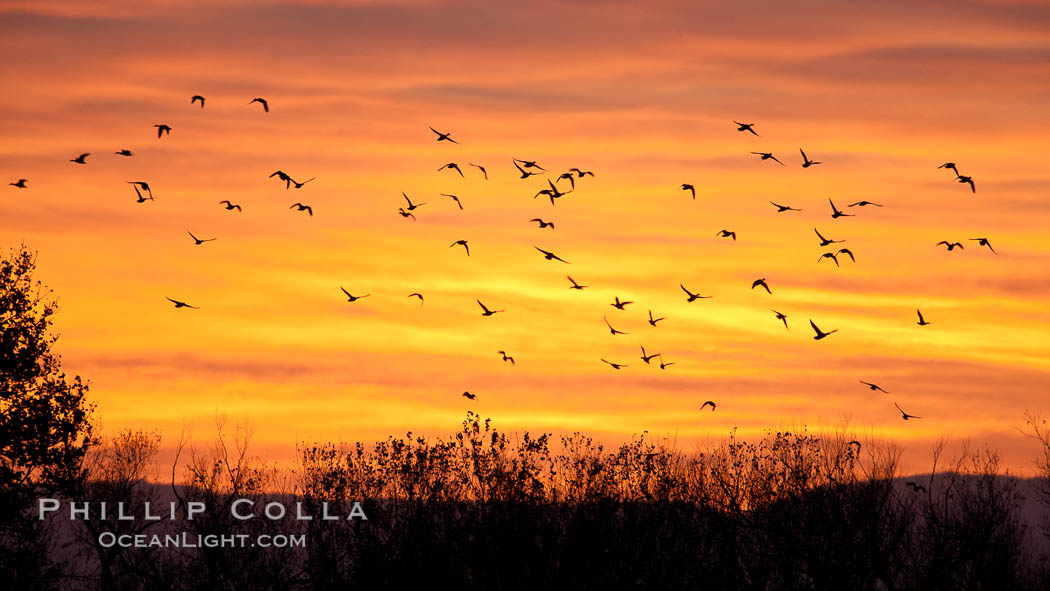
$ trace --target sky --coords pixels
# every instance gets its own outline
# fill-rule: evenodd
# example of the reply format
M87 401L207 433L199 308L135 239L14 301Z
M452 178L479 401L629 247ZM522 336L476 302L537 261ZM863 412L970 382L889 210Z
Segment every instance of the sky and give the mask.
M782 426L849 427L901 447L908 470L927 470L933 445L942 437L998 448L1012 472L1029 474L1038 449L1022 433L1025 409L1050 413L1050 174L1044 160L1050 124L1050 7L1040 2L665 2L167 2L0 1L0 76L5 82L0 101L0 247L25 245L38 252L38 278L55 290L61 309L55 323L65 370L88 378L104 433L126 428L161 430L167 451L185 427L196 441L210 438L217 413L254 425L254 451L276 462L291 462L297 442L377 440L393 434L449 435L472 409L509 432L585 432L613 445L644 431L689 450L737 429L745 439ZM595 172L554 204L535 194L571 166ZM824 259L814 229L851 250L857 261ZM551 172L521 180L511 159L533 160ZM156 200L138 204L130 181L148 181ZM975 181L976 193L938 165L950 161ZM399 216L403 192L420 203L415 220ZM309 184L295 190L268 176L277 169ZM674 365L643 364L640 347ZM680 285L712 298L688 303ZM533 247L554 251L570 264L546 260ZM504 312L483 318L475 299ZM810 319L833 335L814 341ZM734 120L753 123L758 136L737 130ZM786 165L761 160L751 152L771 152ZM829 199L852 217L832 219ZM314 216L288 208L298 201L312 206ZM799 148L820 165L802 169ZM614 297L634 301L622 311L609 306ZM904 422L893 403L922 418ZM437 142L431 126L461 143ZM176 310L166 296L200 307ZM155 124L171 125L170 135L157 139ZM196 247L187 232L216 240ZM339 288L367 297L349 304ZM877 383L890 393L871 392L859 380ZM968 239L987 236L996 253ZM555 228L538 229L532 217L555 222ZM224 210L221 199L242 205L242 212ZM803 210L778 213L771 201ZM764 277L773 294L750 286ZM440 166L458 162L465 177ZM667 319L650 327L647 311ZM939 240L965 245L948 253ZM570 290L568 274L588 289ZM26 177L27 190L5 185ZM250 99L267 98L269 114ZM916 309L932 324L918 327ZM68 162L87 151L86 165Z

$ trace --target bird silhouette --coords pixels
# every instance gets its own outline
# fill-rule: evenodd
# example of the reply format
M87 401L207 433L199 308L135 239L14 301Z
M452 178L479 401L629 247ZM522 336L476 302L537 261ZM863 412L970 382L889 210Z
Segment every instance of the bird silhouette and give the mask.
M751 152L751 154L758 155L761 157L761 160L772 160L783 166L786 166L771 153L757 152Z
M424 303L424 297L421 293L415 292L410 294L409 293L407 297L415 297L419 299L420 301L420 306L422 307Z
M346 289L340 286L341 291L348 297L347 302L351 303L363 298L370 296L372 294L367 294L360 296L354 296L349 293Z
M768 201L778 209L778 213L782 212L793 211L802 211L802 209L793 208L789 206L781 205L771 201Z
M289 207L289 209L295 208L298 211L306 211L312 218L313 214L312 206L307 205L298 202Z
M782 321L785 327L785 328L789 330L789 327L787 321L787 316L784 314L778 311L774 310L772 310L776 316L777 319Z
M240 205L234 204L228 200L224 200L219 202L220 205L224 204L226 210L231 210L231 211L235 209L241 213L242 209Z
M890 393L881 387L873 383L867 382L859 379L859 382L867 386L870 390L875 391L880 391L887 394Z
M971 176L966 176L960 175L955 178L960 183L969 184L973 193L975 193L975 185L973 180Z
M716 403L713 401L708 400L703 403L699 409L701 411L702 411L708 406L710 406L713 413L716 409Z
M438 136L436 140L438 142L443 141L447 141L458 144L460 143L450 137L450 133L443 133L436 130L432 127L428 126L430 130Z
M767 292L767 293L771 294L771 291L766 282L764 278L760 278L753 281L751 288L752 290L756 287L760 286L764 288Z
M896 407L902 414L903 420L915 419L919 419L923 417L913 415L906 413L895 401L894 403Z
M248 104L249 105L256 103L260 103L263 107L265 112L269 112L268 102L266 99L257 97L252 99Z
M295 181L286 173L280 170L278 170L269 175L269 179L277 176L281 182L282 181L286 183L286 189L290 189L291 184Z
M526 179L532 176L542 174L538 172L533 172L524 170L515 160L513 163L520 173L521 174L520 179Z
M921 326L925 326L931 324L925 320L922 313L921 314L921 310L918 309L916 310L918 318L917 324Z
M461 177L465 177L462 171L459 167L457 163L450 162L437 169L438 172L446 168L451 169L449 170L454 170L459 173Z
M940 241L935 245L945 245L947 250L949 252L955 249L956 247L962 250L964 249L964 246L959 242Z
M477 302L483 311L482 315L487 317L493 315L497 313L503 312L506 310L489 310L478 298Z
M299 189L300 189L306 184L316 179L316 177L311 177L311 178L305 181L301 182L297 182L293 180L291 181L294 186L294 188Z
M463 392L462 396L470 400L476 400L476 395L471 393L467 391Z
M877 203L871 202L866 200L862 200L848 205L848 207L852 207L859 206L863 207L865 206L869 206L884 207Z
M578 168L569 168L569 172L574 172L577 174L578 178L582 178L587 175L594 177L594 173L590 171L584 171Z
M169 125L165 124L155 124L154 127L157 128L157 136L159 140L164 134L168 134L169 136L172 129Z
M201 239L197 237L191 232L187 231L188 233L194 241L194 244L198 246L203 244L207 242L216 240L216 238L205 239Z
M988 238L971 238L968 240L974 241L978 241L980 246L985 246L989 248L994 254L998 254L996 252L990 243Z
M516 365L514 358L510 356L508 356L506 352L502 350L501 350L497 352L501 355L504 362L508 362L509 361L512 365Z
M134 185L136 189L140 188L148 193L151 200L153 199L151 188L148 182L140 181L129 181L126 183Z
M842 248L837 251L836 255L842 254L846 254L850 258L852 262L856 262L855 258L851 250L846 248ZM836 261L837 263L837 256Z
M673 365L676 363L674 362L665 362L661 355L661 361L659 365L659 366L661 370L665 370L667 366Z
M22 178L15 182L7 183L11 186L22 189L28 188L27 184L28 180L23 178Z
M91 155L88 153L83 153L78 156L70 161L78 164L86 164L85 158Z
M954 162L947 162L937 167L938 169L943 168L948 169L954 172L957 178L960 174Z
M611 366L613 369L618 370L628 366L628 364L613 363L601 357L601 361Z
M403 208L399 208L399 214L403 217L408 218L412 218L414 222L416 219L414 215Z
M605 316L602 317L605 323L610 330L611 334L615 336L616 334L626 335L630 333L623 332L613 328Z
M191 98L191 105L195 103L195 102L199 102L200 104L201 109L203 109L205 104L205 97L204 97L200 95L193 95Z
M690 191L693 199L695 200L696 194L694 186L691 184L682 184L681 186L681 190L685 191L686 190Z
M575 179L574 174L570 172L562 173L562 174L556 178L555 182L565 179L569 180L571 188L574 189L575 187Z
M814 340L821 340L833 333L838 332L838 328L827 332L823 332L811 319L810 323L816 334L814 337Z
M731 237L735 243L736 240L736 235L735 231L731 231L723 229L716 233L716 236L723 237Z
M829 258L834 261L837 267L840 266L837 257L835 253L828 252L821 255L818 259L818 263L825 258Z
M829 197L828 201L831 206L832 210L832 218L836 219L840 217L853 217L853 214L846 214L841 211L837 209L832 200Z
M455 247L453 246L459 245L463 246L468 257L470 256L468 243L467 240L461 239L450 244L450 248Z
M656 327L658 322L666 319L663 317L658 318L654 318L653 314L651 310L648 311L649 317L648 322L651 326Z
M513 160L521 164L525 168L535 168L541 171L547 172L548 170L538 165L536 161L530 161L519 159L514 158Z
M578 284L571 276L567 276L567 277L571 284L570 289L579 290L584 289L589 286Z
M557 260L567 264L570 263L559 257L552 252L539 248L534 245L534 248L543 254L546 260Z
M814 231L818 237L821 241L820 246L823 247L836 243L841 243L846 241L844 240L833 240L825 238L815 227Z
M660 357L660 353L650 355L646 353L644 346L641 346L641 350L642 354L640 358L647 364L650 364L651 360L655 358Z
M800 147L800 152L804 160L802 167L807 168L813 165L822 164L822 162L814 161L809 160L807 156L804 151Z
M680 288L686 293L688 297L687 302L692 302L698 299L706 299L714 296L703 296L696 293L690 292L686 287L685 289L684 284L680 284Z
M145 203L146 201L150 201L155 200L151 194L147 197L143 196L142 192L139 190L138 186L133 186L134 189L137 196L136 203Z
M468 162L469 165L477 168L483 173L485 181L489 179L488 178L487 172L484 166L479 165Z
M620 310L625 310L625 306L634 302L630 301L621 301L616 295L614 298L614 302L609 305L616 308Z
M555 226L553 222L547 222L539 218L534 218L529 220L531 222L537 222L540 229L550 227L551 229L555 229Z
M127 157L129 157L133 156L133 152L131 150L127 149L122 149L114 153L115 155L119 155Z
M450 198L456 203L460 210L463 210L463 206L460 200L457 195L451 194L440 194L441 196L445 196Z
M760 136L753 130L753 123L742 123L734 120L733 123L739 126L738 127L737 131L744 132L742 131L747 131L751 133L756 136Z
M178 300L176 300L166 296L166 299L173 303L176 309L183 308L199 309L199 308Z
M407 210L412 211L421 206L427 203L423 203L413 204L413 203L404 191L402 193L404 198L408 204Z

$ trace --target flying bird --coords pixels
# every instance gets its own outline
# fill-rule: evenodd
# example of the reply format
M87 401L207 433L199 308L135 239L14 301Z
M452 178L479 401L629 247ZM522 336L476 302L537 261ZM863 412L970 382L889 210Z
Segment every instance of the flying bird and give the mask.
M776 316L777 319L782 321L785 327L785 328L789 330L789 327L787 321L787 316L784 314L778 311L774 310L772 310Z
M289 189L292 183L295 182L288 174L280 170L278 170L269 175L269 179L277 176L281 182L282 181L286 183L286 189Z
M800 209L793 208L789 206L781 205L771 201L768 201L778 209L778 213L782 212L793 211L803 211Z
M836 254L828 252L821 255L818 259L818 263L825 258L829 258L834 261L837 267L840 266Z
M807 168L813 165L822 164L822 162L814 161L809 160L804 151L800 147L800 152L804 160L804 162L802 165L803 168Z
M546 172L548 170L538 165L536 161L530 161L519 159L514 158L513 160L521 164L526 168L535 168L542 171Z
M437 169L438 172L446 168L457 171L463 178L464 176L462 171L457 164L458 163L450 162Z
M477 302L483 311L482 315L487 317L493 315L497 313L503 312L506 310L491 310L486 307L478 298Z
M17 182L7 183L11 186L22 189L28 188L27 184L28 180L21 177Z
M193 306L181 301L173 299L167 296L166 299L173 303L176 309L183 308L200 309L197 307Z
M623 364L615 363L608 361L601 357L601 361L609 365L614 369L618 370L628 366L627 364Z
M467 391L463 392L462 396L470 400L476 400L476 395L471 393Z
M497 352L501 355L504 362L508 362L509 361L512 365L516 365L514 358L510 356L508 356L506 352L502 350L501 350Z
M816 334L816 336L814 336L814 340L821 340L833 333L837 332L839 329L835 329L828 332L823 332L811 319L810 323Z
M649 317L648 322L651 326L656 327L658 322L659 322L665 319L664 317L656 318L655 319L651 310L649 310Z
M81 154L75 158L70 160L70 162L73 162L79 164L86 164L86 160L85 162L86 157L90 155L90 153L84 153L82 154Z
M408 204L407 210L412 211L418 207L426 204L425 202L423 203L413 204L407 195L403 190L403 196Z
M582 178L586 175L590 175L591 177L595 176L593 172L589 171L583 171L578 168L570 168L569 171L577 173L578 178Z
M704 402L701 406L699 410L702 411L708 406L712 407L712 411L713 413L716 409L716 403L713 401L708 400Z
M195 245L199 246L207 242L216 240L216 238L205 239L201 239L197 237L187 230L188 233L194 241Z
M415 297L419 299L421 307L423 306L424 302L424 298L422 294L417 292L414 292L405 297Z
M851 260L851 261L855 263L855 258L851 250L844 248L837 250L836 255L842 254L846 254ZM836 263L837 261L837 256L836 258Z
M761 157L761 160L772 160L784 166L784 164L780 161L771 153L755 152L751 152L751 154L758 155Z
M150 195L149 199L153 200L153 194L152 196L151 188L147 182L141 181L128 181L128 184L131 184L136 187L136 191L139 187L140 188L145 191Z
M559 257L553 253L539 248L534 245L534 248L543 254L546 260L557 260L567 264L570 263Z
M952 170L955 174L957 178L960 174L954 162L947 162L937 167L938 169L943 168Z
M350 294L351 293L346 290L341 285L340 288L347 297L347 301L351 303L363 298L371 296L371 294L367 294L360 296L354 296Z
M166 124L155 124L154 127L157 128L157 136L159 140L164 134L170 135L172 128Z
M626 335L630 333L623 332L616 329L612 327L605 316L603 316L603 321L604 319L605 323L610 330L611 334L615 336L616 334Z
M696 194L695 190L694 185L690 184L682 184L680 188L684 191L687 190L691 192L692 197L695 201Z
M293 180L291 180L292 183L296 189L300 189L306 184L317 178L315 177L311 177L311 178L307 180L302 182L298 182Z
M584 289L589 286L578 284L571 276L567 276L567 277L571 284L570 289L579 290Z
M674 362L664 362L662 356L661 357L661 361L659 365L659 366L661 370L665 370L667 366L673 365L676 363Z
M815 227L814 231L818 237L821 241L820 246L823 247L827 246L831 244L845 242L845 240L833 240L825 238Z
M191 105L199 101L201 109L203 109L205 104L205 97L204 97L200 95L195 95L191 97Z
M403 208L399 208L399 214L403 217L408 218L412 218L414 222L416 219L413 213L408 212Z
M557 177L556 182L561 181L559 180L565 179L569 180L571 188L574 189L575 187L575 179L574 174L570 172L566 172Z
M756 279L753 283L751 287L752 291L756 287L760 286L764 288L767 292L767 293L771 294L771 291L766 282L764 278L759 278L761 279Z
M735 243L736 240L736 235L735 231L729 231L724 229L715 234L716 236L723 237L731 237Z
M989 248L994 254L998 254L996 252L990 243L988 238L971 238L968 240L974 241L978 241L980 246L985 246Z
M228 200L224 200L219 202L220 206L224 204L226 210L231 210L231 211L235 209L240 212L242 211L241 205L233 204Z
M908 420L913 418L918 419L922 417L906 413L895 401L894 403L896 407L902 414L903 420Z
M875 391L880 391L887 394L890 393L879 386L873 383L867 382L859 379L859 382L867 386L870 390Z
M925 326L931 324L925 320L922 313L921 314L921 310L918 309L916 310L918 318L917 324L921 326Z
M956 242L940 241L935 245L945 245L948 252L953 250L957 247L962 250L964 247L960 242Z
M521 174L520 179L526 179L532 176L542 174L538 172L533 172L524 170L515 160L513 163L518 170Z
M260 103L263 107L265 112L269 112L268 102L266 99L257 97L252 99L248 104L249 105L256 103Z
M692 302L698 299L706 299L714 296L703 296L696 293L691 293L688 289L684 287L684 284L680 284L680 288L686 293L688 297L687 302Z
M659 353L650 355L646 353L644 346L641 347L642 354L640 358L647 364L650 364L651 360L661 356Z
M463 210L463 207L458 196L451 194L440 194L441 196L445 196L451 198L458 206L460 210Z
M443 133L436 130L432 127L428 126L431 131L435 133L439 137L435 140L439 142L442 141L447 141L458 144L460 143L450 137L450 133Z
M829 197L829 203L832 209L832 218L835 219L845 216L848 217L853 217L853 214L846 214L841 211L837 209L832 200Z
M153 196L150 193L149 197L145 197L139 189L138 186L133 186L137 196L136 203L145 203L146 201L150 201L154 200Z
M450 244L450 248L455 247L453 246L459 245L463 246L468 257L470 256L469 252L469 248L467 240L462 239L454 242Z
M971 187L972 192L975 193L975 185L972 177L960 175L955 178L960 183L968 183Z
M738 127L737 131L744 132L742 131L747 131L751 133L756 136L760 136L753 130L753 123L742 123L734 120L733 123L739 126Z
M537 222L540 229L550 227L551 229L555 229L555 226L553 222L547 222L539 218L529 219L530 222Z
M848 207L862 206L871 206L882 207L882 205L877 203L871 202L866 200L862 200L848 205Z
M485 181L489 179L488 178L487 172L484 166L479 165L471 163L468 162L469 165L477 168L483 173Z
M610 304L612 306L620 310L625 310L625 306L634 302L630 301L621 301L616 295L614 298L614 302Z
M127 149L122 149L114 153L115 155L119 155L127 157L129 157L133 156L133 152L131 150Z
M313 214L313 211L311 207L307 205L297 202L289 207L289 209L295 208L298 211L306 211L312 218Z

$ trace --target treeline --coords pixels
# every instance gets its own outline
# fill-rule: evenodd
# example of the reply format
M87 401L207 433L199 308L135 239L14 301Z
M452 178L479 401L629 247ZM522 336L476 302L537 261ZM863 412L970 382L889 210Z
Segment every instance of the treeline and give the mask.
M221 423L215 447L201 453L180 441L169 487L145 479L160 442L156 434L129 431L107 440L87 454L81 502L125 502L129 513L142 516L142 504L205 502L210 510L191 521L68 520L68 514L49 519L45 545L56 560L37 588L114 589L398 589L420 584L463 589L673 589L1050 589L1042 539L1050 530L1028 531L1019 513L1026 483L1001 473L998 455L987 450L965 451L948 462L938 447L930 475L902 478L893 447L849 439L846 433L771 432L755 442L742 441L733 432L722 444L688 454L641 435L611 450L578 432L553 444L549 435L511 437L469 412L460 431L448 438L394 437L369 445L300 445L298 467L290 477L248 453L249 430L229 434ZM102 548L100 532L160 534L185 531L196 534L302 535L306 545L293 548ZM228 509L236 499L254 500L256 519L237 520ZM289 511L284 520L262 519L261 506L280 501ZM295 521L295 502L305 515L322 516L324 502L337 521ZM345 519L359 500L368 520ZM1044 422L1035 429L1050 453Z

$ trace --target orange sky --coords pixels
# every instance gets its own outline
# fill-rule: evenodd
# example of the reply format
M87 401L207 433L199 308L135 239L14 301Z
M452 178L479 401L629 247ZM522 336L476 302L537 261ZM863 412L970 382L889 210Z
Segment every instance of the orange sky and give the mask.
M0 199L0 243L39 250L39 277L58 293L60 348L67 370L88 377L106 431L129 426L161 429L169 445L185 422L206 439L217 411L255 424L258 452L287 461L297 440L371 440L396 432L448 434L471 408L510 430L587 431L615 443L645 429L687 448L737 427L748 437L768 426L849 424L903 444L910 468L926 469L933 440L967 437L1003 450L1010 468L1028 473L1037 450L1019 434L1025 408L1050 410L1050 198L1045 146L1050 127L1050 8L1033 2L800 3L792 10L764 3L596 3L574 8L552 3L99 2L32 1L1 4L0 170L8 182L27 177L30 189L5 188ZM596 172L555 205L532 197L547 177L518 180L511 157L534 159L556 174L574 166ZM858 263L821 261L813 227L853 250ZM976 196L936 166L951 159L976 180ZM663 372L638 360L640 344L676 363ZM278 169L314 182L292 192L267 175ZM416 222L400 218L401 190L423 203ZM148 180L157 201L137 205L129 180ZM463 145L435 142L428 125L451 132ZM687 304L678 283L714 298ZM838 333L816 343L808 319ZM572 264L545 261L531 245L553 250ZM760 137L736 132L732 119L755 123ZM759 161L750 151L771 151L789 166ZM483 319L474 298L507 312ZM857 217L831 219L828 198ZM773 295L748 289L757 277L767 277ZM803 170L798 148L825 164ZM989 236L998 256L965 239ZM870 393L857 379L882 384L892 395ZM296 200L312 205L315 217L287 209ZM668 319L654 329L645 322L648 308ZM338 287L372 296L347 304ZM608 305L615 295L636 302L621 312ZM892 402L925 419L904 423ZM269 115L247 101L258 95L271 101ZM965 242L962 252L934 247L941 240ZM175 311L165 295L202 307ZM555 221L555 231L527 223L534 216ZM244 206L239 215L216 205L224 198ZM792 329L786 332L769 309L786 312ZM718 412L697 414L705 399L718 400ZM186 231L218 241L195 248ZM738 232L737 242L714 237L723 227ZM777 214L769 200L805 210ZM157 140L156 123L172 125L171 136ZM468 178L437 167L458 161ZM67 161L81 152L93 153L83 167ZM569 291L567 273L591 288ZM601 316L630 335L612 337ZM845 208L865 198L884 208ZM198 92L208 98L204 110L188 102ZM467 238L472 256L448 244ZM500 348L517 358L516 367L501 362ZM916 327L916 307L934 324ZM631 365L617 373L600 357ZM463 212L439 192L460 195ZM696 201L677 187L696 184ZM489 182L467 161L487 166ZM424 292L425 306L404 296Z

